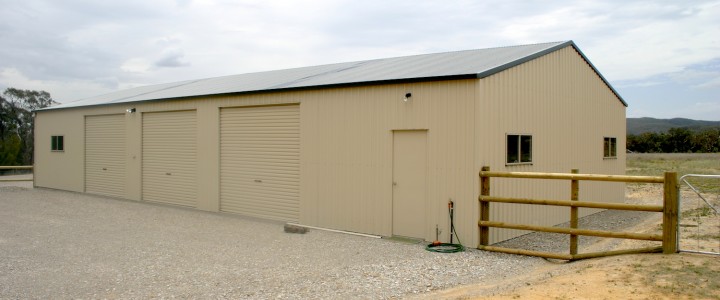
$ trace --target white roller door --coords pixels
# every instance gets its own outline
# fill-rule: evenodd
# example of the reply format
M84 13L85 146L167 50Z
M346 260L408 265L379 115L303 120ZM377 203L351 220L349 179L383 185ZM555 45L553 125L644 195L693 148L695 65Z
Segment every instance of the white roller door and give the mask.
M250 107L242 108L226 108L221 110L220 117L221 149L220 172L220 211L230 212L269 219L287 221L299 221L299 179L300 121L299 105Z
M197 138L196 111L186 111L143 113L142 136L142 200L194 207L197 203L197 159L196 148Z
M86 116L85 121L85 192L95 194L118 197L125 197L125 128L124 115L119 114L117 115Z

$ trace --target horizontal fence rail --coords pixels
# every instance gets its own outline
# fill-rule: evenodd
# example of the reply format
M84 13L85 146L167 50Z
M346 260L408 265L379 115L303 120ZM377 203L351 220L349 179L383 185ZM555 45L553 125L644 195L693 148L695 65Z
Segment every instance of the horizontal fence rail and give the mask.
M586 174L560 173L547 173L525 172L499 172L481 171L480 176L502 178L519 178L542 179L571 180L602 181L637 183L664 183L664 178L657 176L636 176L614 175Z
M535 256L558 259L573 260L622 254L655 252L672 253L677 252L678 190L677 174L673 172L667 172L664 177L585 174L578 174L578 170L572 170L572 173L541 173L519 172L490 172L488 167L483 167L480 173L480 200L479 241L478 249L491 251ZM663 235L583 229L578 229L578 211L580 207L618 210L656 212L663 213ZM664 184L664 205L636 205L632 204L579 201L579 184L580 180L591 181L620 182L631 183L653 183ZM543 205L570 207L570 228L540 226L490 221L490 203L501 203ZM515 198L490 196L490 181L491 177L502 178L511 178L567 180L571 181L570 200L552 200ZM564 234L570 234L569 254L562 254L489 246L489 228L500 228ZM661 241L663 246L623 250L578 254L578 236L589 236L657 241Z
M0 170L31 170L35 167L33 166L0 166ZM0 182L13 182L28 181L32 181L35 179L11 179L1 178L4 176L0 176Z
M15 169L20 170L29 169L33 169L33 166L0 166L0 170L11 170Z
M508 198L488 196L486 197L482 197L482 201L502 203L531 204L539 205L562 206L574 207L595 208L606 209L623 210L636 211L659 212L663 212L663 206L657 205L637 205L631 204L609 203L594 202L572 201L548 200L533 199L513 198Z
M523 230L565 234L602 237L613 238L635 239L640 240L659 241L663 240L662 235L645 234L624 232L619 232L570 228L552 227L518 224L500 222L486 221L480 221L478 226L483 226L499 228Z

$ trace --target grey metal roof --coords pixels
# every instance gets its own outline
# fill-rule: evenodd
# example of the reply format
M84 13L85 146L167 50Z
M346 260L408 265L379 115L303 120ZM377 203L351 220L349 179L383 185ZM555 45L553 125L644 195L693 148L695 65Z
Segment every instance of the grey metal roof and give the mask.
M172 99L223 94L258 92L353 85L404 82L412 82L469 78L483 78L514 66L566 47L572 45L590 65L624 105L628 105L594 67L572 41L536 44L431 54L351 62L236 75L139 87L88 98L51 107L46 109L56 109L168 99Z

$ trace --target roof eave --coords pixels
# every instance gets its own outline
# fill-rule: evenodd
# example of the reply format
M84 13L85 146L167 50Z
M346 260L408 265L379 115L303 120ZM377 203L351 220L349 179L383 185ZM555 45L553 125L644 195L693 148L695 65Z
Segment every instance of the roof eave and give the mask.
M434 76L398 79L340 83L334 84L314 85L294 87L290 87L245 91L221 93L201 94L188 96L167 98L157 98L133 101L122 102L104 103L64 107L47 107L35 111L41 111L58 110L80 108L115 105L133 104L156 101L183 100L215 96L258 94L281 92L306 90L323 89L349 87L367 86L374 85L411 83L424 82L469 79L476 79L478 74L472 73L470 74L459 74L443 76Z

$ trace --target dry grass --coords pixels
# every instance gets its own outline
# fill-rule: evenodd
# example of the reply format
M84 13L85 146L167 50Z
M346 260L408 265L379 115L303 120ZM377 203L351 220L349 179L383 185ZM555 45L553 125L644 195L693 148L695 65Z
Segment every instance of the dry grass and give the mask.
M679 176L687 174L713 174L720 175L720 153L712 153L690 154L681 153L665 154L650 153L646 154L627 154L627 162L626 175L633 175L662 176L665 171L677 172Z
M685 298L694 299L720 299L720 281L717 280L720 273L720 260L697 255L678 255L676 256L664 256L654 257L650 256L638 257L637 262L632 264L632 273L627 273L626 278L628 281L631 276L636 276L640 273L639 281L655 291L660 291L662 294L675 299L681 299Z
M679 177L688 174L701 174L720 175L720 153L679 153L665 154L657 153L637 154L627 154L627 162L626 175L662 176L666 172L677 172ZM688 180L695 186L700 187L709 192L720 192L720 186L717 179L704 179L692 178Z
M702 255L686 254L668 255L654 254L629 255L580 261L575 263L563 265L555 270L537 272L537 280L529 281L523 286L501 294L466 298L499 300L512 299L671 299L720 299L720 282L717 277L720 272L720 260ZM463 296L455 299L464 299Z

